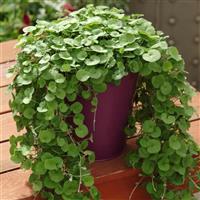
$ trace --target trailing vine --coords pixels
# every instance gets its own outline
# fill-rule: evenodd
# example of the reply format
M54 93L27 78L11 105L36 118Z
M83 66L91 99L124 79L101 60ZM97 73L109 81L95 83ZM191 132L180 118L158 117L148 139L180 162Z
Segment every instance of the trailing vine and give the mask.
M140 169L144 180L148 177L145 185L147 190L154 199L180 200L185 199L192 200L194 187L199 187L195 176L200 174L193 171L197 165L198 161L199 147L193 140L188 132L189 120L193 114L194 110L188 103L195 93L185 78L184 61L176 48L167 44L166 39L162 32L156 31L150 22L135 14L127 17L123 11L115 8L111 9L104 7L95 7L90 5L85 8L72 13L67 17L52 22L38 21L36 25L24 28L24 35L20 39L18 45L21 49L16 64L9 72L14 74L15 78L10 86L13 97L10 106L19 131L25 128L26 133L21 136L12 136L10 140L11 146L10 151L12 161L20 163L22 168L33 170L29 180L36 195L40 194L49 200L100 199L100 195L94 184L94 179L89 169L89 165L96 160L94 153L87 148L89 137L88 129L84 122L85 117L82 113L83 106L79 98L90 101L94 108L93 113L98 107L98 94L104 92L110 83L119 84L121 79L129 73L138 73L140 78L135 99L135 103L137 108L129 118L125 132L129 138L136 132L137 127L141 127L137 150L128 154L127 158L129 165ZM178 186L184 183L188 186L183 190L177 190L173 185Z

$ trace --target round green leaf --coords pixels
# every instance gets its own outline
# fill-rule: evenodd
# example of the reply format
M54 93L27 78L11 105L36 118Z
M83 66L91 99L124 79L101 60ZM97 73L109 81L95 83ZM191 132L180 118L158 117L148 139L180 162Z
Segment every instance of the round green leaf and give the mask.
M63 186L63 193L67 194L68 195L72 194L77 192L78 188L78 184L79 185L77 181L73 180L74 181L66 181Z
M83 90L81 93L82 97L87 100L88 99L91 97L91 92L87 90Z
M62 121L60 122L60 126L59 126L61 131L66 132L68 131L68 126L66 122Z
M176 47L169 47L167 51L168 51L168 53L171 57L172 58L177 61L180 61L182 59L181 56L180 56L178 51Z
M158 76L154 76L151 81L153 86L155 87L153 88L160 88L164 81L165 80L163 75L156 75Z
M154 169L154 162L147 159L145 159L142 164L142 170L145 174L149 175L153 173Z
M177 135L174 135L170 136L169 140L169 144L170 148L175 149L173 150L177 150L181 148L181 143L179 137Z
M168 72L169 70L170 72L173 67L172 63L169 61L165 61L163 64L163 71Z
M85 64L88 66L94 66L100 63L100 57L95 55L92 55L91 57L85 60Z
M146 122L145 120L143 124L142 128L143 126L143 131L149 133L153 132L156 126L156 123L154 121L150 120L146 120Z
M71 66L68 64L63 64L61 68L61 71L64 72L70 72L71 70Z
M168 171L170 169L169 160L168 158L162 158L162 159L158 161L158 168L162 171Z
M169 95L171 93L172 89L172 85L168 82L164 82L161 87L160 89L161 89L162 94L167 95Z
M32 119L34 114L35 114L35 110L34 110L31 108L26 108L23 113L24 117L28 119Z
M76 73L76 77L79 81L83 82L87 81L90 77L90 75L86 70L82 69L81 69Z
M46 159L44 162L45 169L50 170L56 170L62 167L63 163L63 160L61 158L57 157L51 157L53 158Z
M57 183L63 180L64 179L64 175L62 171L54 170L50 171L49 172L49 176L51 180Z
M161 56L161 54L158 50L152 49L151 48L148 52L148 53L143 54L143 56L142 56L145 61L150 62L155 62L159 60L160 60Z
M103 53L107 53L107 50L102 47L103 46L98 45L95 45L91 46L91 48L94 52Z
M83 124L84 118L85 118L83 114L79 113L75 115L73 119L73 121L76 125L80 125Z
M87 126L86 126L82 124L83 125L78 125L80 126L76 128L75 131L76 135L81 138L83 138L88 135L88 130Z
M39 132L39 136L38 136L40 141L43 143L50 143L55 137L55 133L51 130L43 130Z
M93 84L93 87L96 92L101 93L105 92L107 89L107 85L104 83L100 83L98 84Z
M151 139L150 141L149 139L149 145L147 149L148 152L152 154L158 153L161 149L161 145L160 141L155 139Z
M33 190L36 192L39 192L42 188L43 185L41 181L39 180L38 180L32 183Z
M76 114L81 112L83 108L83 106L80 102L76 102L72 104L70 108L71 108L72 112Z
M83 176L82 178L83 184L87 187L92 187L90 186L94 185L94 177L92 176L86 175L88 176Z
M33 168L33 172L37 175L44 175L46 172L47 171L44 166L44 162L40 161L38 161L34 164Z

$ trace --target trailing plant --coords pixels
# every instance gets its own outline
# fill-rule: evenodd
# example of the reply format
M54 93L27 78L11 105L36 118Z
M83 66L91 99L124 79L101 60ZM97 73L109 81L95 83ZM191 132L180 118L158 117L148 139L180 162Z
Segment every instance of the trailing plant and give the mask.
M37 19L47 20L49 21L57 18L63 16L64 12L64 10L63 6L65 5L65 1L61 0L42 0L44 1L36 0L1 0L0 11L0 42L3 41L17 38L21 31L23 27L28 26L32 24L34 25L35 24ZM65 12L67 8L68 7L66 7Z
M136 127L140 127L140 135L137 141L138 149L128 154L127 159L130 166L141 169L142 177L141 182L145 183L147 191L151 194L153 199L163 199L172 200L193 199L192 193L195 187L199 188L195 180L197 172L193 172L198 163L199 148L188 133L189 121L195 110L188 104L194 93L194 91L185 78L184 62L176 47L168 45L162 32L156 31L150 22L137 15L126 16L123 11L115 8L111 9L104 7L95 7L90 5L85 8L72 13L68 17L51 22L38 21L36 25L24 28L24 35L20 39L18 45L21 49L16 64L9 72L16 75L10 87L13 98L10 103L11 108L19 131L25 129L26 133L18 137L14 136L10 137L11 149L10 147L11 158L15 163L20 163L22 168L31 169L32 173L29 180L36 195L39 193L44 197L51 200L56 199L99 199L100 195L94 184L94 179L89 169L89 164L95 161L95 154L87 148L88 142L92 136L88 133L88 129L84 122L85 117L82 113L83 106L80 100L81 98L91 102L94 108L93 113L98 107L98 94L105 91L109 83L120 84L121 79L130 73L136 73L140 76L135 101L137 109L130 115L125 132L129 138L135 133ZM177 190L173 185L177 186L186 183L185 190Z
M69 0L70 3L78 9L79 9L87 5L88 4L94 4L96 6L102 5L112 7L117 7L117 8L126 10L128 12L130 8L129 2L130 4L130 0L108 0L110 1L104 0Z

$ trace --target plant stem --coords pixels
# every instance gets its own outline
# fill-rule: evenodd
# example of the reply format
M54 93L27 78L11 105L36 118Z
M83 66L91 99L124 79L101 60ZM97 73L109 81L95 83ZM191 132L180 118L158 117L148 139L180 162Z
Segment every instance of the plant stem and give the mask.
M195 186L198 190L200 190L200 186L198 186L194 180L190 177L189 178L189 179Z
M140 177L142 178L137 182L135 186L131 192L129 196L129 200L131 200L132 197L137 188L141 183L144 179L144 177Z

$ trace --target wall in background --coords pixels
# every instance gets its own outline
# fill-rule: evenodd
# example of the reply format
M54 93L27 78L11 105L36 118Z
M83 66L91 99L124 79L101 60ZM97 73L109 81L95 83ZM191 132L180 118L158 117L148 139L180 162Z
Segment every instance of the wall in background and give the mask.
M143 13L146 19L151 20L156 27L161 30L166 34L170 36L169 43L178 47L186 62L186 70L189 72L188 77L189 82L196 88L200 91L200 0L131 0L131 11L135 13Z

